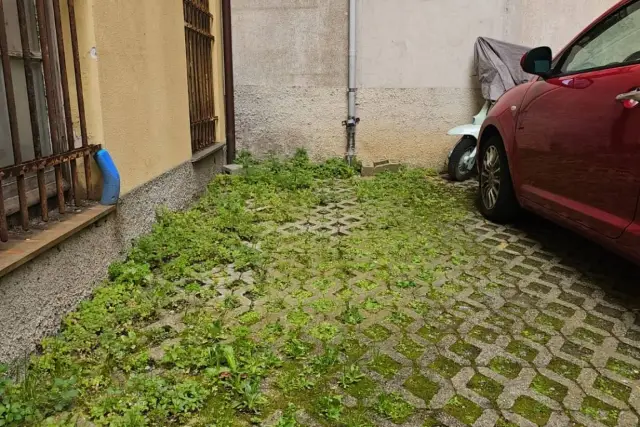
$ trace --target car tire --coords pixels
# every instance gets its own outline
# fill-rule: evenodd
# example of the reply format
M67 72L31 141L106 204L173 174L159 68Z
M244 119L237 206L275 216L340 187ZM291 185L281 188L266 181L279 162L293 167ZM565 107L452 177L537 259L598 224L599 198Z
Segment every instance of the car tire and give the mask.
M448 169L448 173L451 179L460 182L466 181L474 176L477 172L477 168L473 167L467 170L467 169L463 167L462 162L463 157L473 151L478 142L473 138L465 136L458 142L449 156Z
M515 219L520 211L520 206L515 195L506 152L501 136L495 135L482 145L479 158L479 207L482 214L488 219L497 223L506 223Z

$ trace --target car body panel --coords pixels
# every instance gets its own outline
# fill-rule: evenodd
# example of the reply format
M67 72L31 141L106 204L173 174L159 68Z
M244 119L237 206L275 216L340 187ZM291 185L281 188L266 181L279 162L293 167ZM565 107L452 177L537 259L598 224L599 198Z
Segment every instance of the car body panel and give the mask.
M499 98L489 113L483 124L480 134L480 143L485 142L487 129L491 128L496 129L505 142L505 146L510 164L512 164L512 159L516 157L514 153L517 148L515 144L510 142L515 140L516 124L518 113L525 95L533 83L531 82L517 86L504 94L501 98ZM518 174L512 171L512 177L515 187L519 188Z
M626 228L634 219L640 185L638 166L640 162L640 151L638 145L640 141L640 108L626 109L615 97L640 85L640 64L623 67L582 73L534 82L526 94L518 118L515 143L517 150L517 168L521 185L518 189L520 195L611 238L620 237Z
M640 106L634 109L626 109L616 100L616 96L640 86L640 63L621 66L598 69L545 79L536 78L530 83L518 86L501 97L488 115L480 131L479 148L486 141L489 134L497 131L504 141L516 196L521 206L568 228L572 229L640 264ZM597 19L573 40L555 58L561 58L565 51L602 20L634 0L622 0Z

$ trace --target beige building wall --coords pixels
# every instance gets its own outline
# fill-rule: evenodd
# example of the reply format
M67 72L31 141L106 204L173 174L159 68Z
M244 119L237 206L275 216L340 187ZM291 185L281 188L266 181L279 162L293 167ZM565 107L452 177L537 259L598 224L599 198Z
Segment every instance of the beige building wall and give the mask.
M135 0L88 0L76 3L76 10L88 132L90 143L100 144L110 152L120 172L123 195L169 170L191 159L189 112L183 9L182 1ZM213 17L214 50L213 61L214 70L218 70L214 86L215 94L215 110L218 117L216 136L218 141L224 141L225 130L224 113L224 88L221 17L221 0L211 0L210 6ZM73 65L70 60L67 65L69 75L73 76ZM79 124L76 107L74 122L79 133ZM99 183L99 171L95 169L95 183ZM76 92L72 86L72 99ZM61 16L68 16L65 9Z
M456 139L445 134L452 127L470 122L482 104L477 81L473 71L473 45L479 35L528 45L549 44L555 49L561 48L579 31L613 4L617 0L358 0L358 115L362 120L357 130L357 155L364 160L397 159L410 164L441 168ZM293 0L234 0L234 58L236 67L238 139L239 146L260 153L270 151L289 153L297 147L306 147L317 157L343 155L347 139L340 122L346 118L347 52L347 1Z
M94 5L94 16L98 69L102 108L104 146L112 155L121 173L123 194L190 159L191 155L186 63L182 1L135 0L95 0Z
M191 155L188 98L182 1L135 0L93 0L93 20L95 31L95 55L88 56L98 64L97 75L101 97L101 105L104 146L112 155L122 177L122 192L125 193L190 159Z
M183 11L181 0L76 0L76 18L89 142L103 145L113 156L122 178L122 196L116 212L77 233L0 279L0 363L15 361L34 349L43 337L59 330L61 318L80 301L90 295L95 285L105 278L109 264L126 253L133 239L149 231L155 221L157 208L163 206L171 210L185 209L202 193L215 174L220 173L225 161L225 149L220 150L192 163ZM224 105L220 16L220 0L211 0L215 32L214 70L218 70L215 85L215 106L218 119L217 138L224 141ZM81 146L71 46L66 44L76 144ZM70 40L66 7L62 12L65 41ZM99 171L94 169L94 181L100 183Z

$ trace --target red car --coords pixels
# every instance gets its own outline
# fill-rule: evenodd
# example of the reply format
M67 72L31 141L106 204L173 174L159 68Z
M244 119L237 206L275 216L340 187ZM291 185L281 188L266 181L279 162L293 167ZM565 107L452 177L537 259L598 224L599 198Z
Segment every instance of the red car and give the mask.
M478 163L480 178L480 208L485 217L496 222L511 221L522 207L578 232L640 263L640 0L623 0L594 22L553 59L550 47L532 49L522 59L521 65L525 71L538 77L509 91L498 100L482 127L478 145Z

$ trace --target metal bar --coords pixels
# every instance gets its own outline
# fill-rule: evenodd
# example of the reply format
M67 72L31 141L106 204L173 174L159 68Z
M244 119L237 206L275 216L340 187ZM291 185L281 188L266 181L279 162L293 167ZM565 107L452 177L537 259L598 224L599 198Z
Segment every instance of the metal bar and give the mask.
M196 126L198 125L210 123L215 121L218 119L215 117L207 117L201 120L195 121L191 123L191 126Z
M186 34L185 35L187 54L187 65L188 79L189 101L189 112L190 122L193 123L194 119L194 101L193 97L194 87L194 82L192 68L192 59L189 36L190 35ZM193 142L193 135L190 136Z
M196 54L194 44L194 34L188 31L190 59L190 70L192 77L192 91L190 95L192 100L191 121L197 121L197 77L195 59ZM192 151L197 151L198 141L198 131L197 127L192 130ZM193 10L190 4L186 3L187 22L191 22L192 18Z
M35 158L38 159L42 157L41 141L40 136L40 125L38 119L38 115L35 91L35 84L33 72L33 55L30 48L27 27L27 20L24 0L17 0L17 7L20 36L24 61L25 78L27 89L27 94L29 109L33 143ZM49 220L47 195L44 169L38 169L37 174L37 179L42 220L46 222Z
M201 38L198 34L194 34L195 45L196 49L196 75L198 83L198 120L201 120L204 115L203 111L204 109L204 91L202 77L202 51ZM198 126L199 132L199 141L198 150L201 150L205 146L206 140L205 130L203 126ZM194 11L194 19L197 26L200 18L200 11L196 8Z
M48 222L49 218L48 209L48 201L46 185L45 178L45 173L44 169L38 169L37 174L37 181L39 193L39 197L41 210L41 217L44 222Z
M62 29L59 0L53 0L54 19L59 59L59 63L61 71L61 83L63 94L64 112L65 118L67 143L66 150L69 151L75 148L71 107L69 89L69 85L67 73L65 50ZM80 198L77 189L78 179L77 164L75 158L70 161L72 181L70 189L70 197L74 202L76 206L80 206Z
M203 73L202 75L204 87L204 99L205 103L204 106L203 117L211 117L211 98L209 88L209 75L211 67L210 62L209 53L211 41L207 36L201 36L201 40L203 56ZM203 124L205 136L205 147L211 146L211 135L209 123L205 123ZM209 35L209 27L208 23L210 19L206 14L200 14L202 22L202 31Z
M193 91L191 95L193 99L193 108L192 121L196 121L198 118L198 100L197 96L198 88L196 61L197 53L195 47L195 34L189 32L189 41L191 56L190 55L191 66L191 70L193 77ZM193 152L197 151L199 142L198 128L194 127L192 135L192 140ZM186 5L187 9L187 20L190 24L193 20L193 8L191 4L187 3Z
M213 48L215 43L215 39L212 39L207 42L207 54L208 72L207 76L208 80L208 93L210 98L208 116L215 116L215 101L214 78L215 71L213 65ZM214 144L216 140L215 129L215 121L210 124L210 144ZM213 18L209 18L207 21L207 31L211 32Z
M208 8L192 0L184 0L184 2L189 4L200 11L201 12L210 16L212 16Z
M43 0L36 0L37 18L41 49L43 59L45 87L46 91L47 107L50 128L52 139L52 146L55 148L60 146L59 126L60 120L55 102L55 96L53 76L53 65L51 62L51 55L50 51L51 47L48 30L48 23L46 10L46 6ZM56 178L58 209L60 214L64 214L66 210L65 206L64 193L61 171L57 170L61 167L57 164L55 174Z
M200 29L189 23L185 23L185 28L186 28L204 37L214 40L214 36Z
M2 187L2 181L0 178L0 242L8 242L8 228L4 205L4 199Z
M17 52L9 50L9 56L10 58L19 59L26 59L27 56L22 52ZM32 60L38 61L42 61L41 55L37 53L29 52L29 56L30 56ZM20 6L23 7L25 6Z
M203 64L201 39L196 33L194 36L196 43L196 61L197 67L196 69L198 85L198 98L199 102L198 107L198 120L201 120L204 115L204 100L205 94L203 86L202 72L202 68ZM200 138L198 149L202 149L206 143L206 139L205 128L201 125L198 126L199 130ZM196 20L200 16L196 13Z
M207 37L203 37L201 38L203 53L203 75L205 95L205 101L204 116L208 117L212 115L211 109L212 107L213 101L210 90L210 85L209 85L212 66L210 54L212 40ZM205 146L208 147L213 143L210 123L206 123L204 126L205 128L206 142ZM206 32L210 31L209 26L210 16L203 14L201 15L203 22L203 28Z
M80 148L35 160L24 162L18 165L8 166L10 167L0 168L0 179L4 179L10 177L15 177L24 176L25 174L49 167L63 164L71 160L86 156L90 156L99 150L102 147L99 145L92 145Z
M214 73L213 64L213 44L215 43L215 39L209 39L205 42L206 52L207 70L206 74L207 88L207 95L209 99L207 112L207 116L211 117L211 116L215 115L215 102L213 86L213 77ZM214 144L216 140L215 121L207 124L209 131L209 141L208 145L210 146ZM205 19L205 29L210 35L211 32L213 17L207 16ZM207 0L204 5L209 8L209 3Z
M199 45L200 75L202 93L201 94L201 99L202 103L201 110L201 118L207 117L208 102L208 98L206 78L206 71L207 67L206 58L206 48L205 43L208 39L198 34L197 36ZM201 149L205 148L209 145L208 130L206 123L202 125L202 131L203 139ZM204 23L205 15L200 11L198 11L199 26L204 29Z
M196 84L196 90L195 94L196 104L196 120L200 120L202 116L202 94L200 65L200 52L197 34L192 34L194 57L193 55L194 65L194 73ZM201 126L196 126L197 131L196 150L201 149L203 138ZM192 3L191 14L192 23L197 23L197 10Z
M185 43L187 59L187 66L189 90L189 110L190 122L193 123L195 116L195 102L194 98L195 86L195 82L193 68L193 55L191 43L192 33L185 31ZM185 25L190 24L191 10L190 6L186 0L183 0L183 8ZM196 152L195 137L195 130L191 128L191 142L192 152Z
M80 64L80 60L75 13L75 7L74 0L68 0L68 5L71 40L73 56L74 70L78 107L82 145L85 148L89 146L88 140L83 90ZM87 153L84 157L84 167L87 195L88 199L92 193L91 170L91 158Z
M63 180L61 164L54 166L56 187L56 195L59 211L62 214L66 213L66 210L64 194L64 182Z
M0 0L0 48L2 59L3 74L7 105L14 161L14 165L22 163L22 157L20 143L16 105L11 69L10 59L8 53L8 42L5 24L4 5L3 0ZM22 227L25 231L29 229L29 224L28 207L26 199L26 191L24 177L18 177L17 182Z

